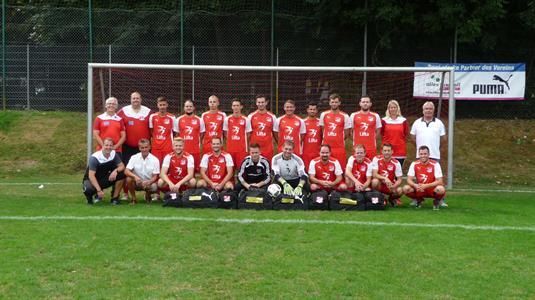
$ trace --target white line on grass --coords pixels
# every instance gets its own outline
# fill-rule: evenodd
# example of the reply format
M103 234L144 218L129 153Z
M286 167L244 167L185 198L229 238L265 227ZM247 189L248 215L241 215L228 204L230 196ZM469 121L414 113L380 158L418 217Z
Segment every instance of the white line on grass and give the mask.
M82 181L78 182L31 182L27 183L7 182L0 182L0 185L13 186L35 185L80 185L82 184Z
M130 221L168 221L201 222L231 223L246 224L264 223L279 224L324 224L347 225L372 226L416 227L423 228L449 228L471 230L496 231L522 231L535 232L535 226L507 226L485 225L451 224L440 224L388 222L366 221L338 220L297 219L247 219L225 218L206 218L192 217L170 216L161 217L155 216L0 216L0 220L27 221L61 221L65 220L84 221L119 221L123 220Z

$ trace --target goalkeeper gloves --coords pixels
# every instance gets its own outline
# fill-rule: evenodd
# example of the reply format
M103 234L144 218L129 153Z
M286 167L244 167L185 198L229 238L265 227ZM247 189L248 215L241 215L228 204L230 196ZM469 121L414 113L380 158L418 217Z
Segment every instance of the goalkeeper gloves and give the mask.
M303 192L302 188L299 184L294 190L293 192L295 196L302 196Z
M289 195L293 195L293 189L289 183L288 185L287 181L285 184L284 182L283 188L284 194Z

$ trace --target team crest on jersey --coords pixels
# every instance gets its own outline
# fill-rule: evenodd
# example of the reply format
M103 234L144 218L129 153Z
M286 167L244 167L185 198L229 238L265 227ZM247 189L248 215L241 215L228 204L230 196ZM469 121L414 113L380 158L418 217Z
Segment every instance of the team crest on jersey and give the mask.
M332 171L330 172L334 171L334 166L330 165L332 166L329 166L329 171Z
M224 158L223 157L219 158L219 162L218 160L219 163L224 163Z
M242 125L246 124L245 123L245 121L244 120L240 120L239 124Z
M169 124L170 122L170 120L169 119L165 119L164 122L164 124Z
M268 123L271 123L272 121L271 117L270 119L269 117L267 120Z
M221 121L222 120L222 116L218 115L217 118L218 121Z
M361 173L362 172L366 171L366 167L365 166L361 166L360 169Z
M427 173L431 173L432 172L432 168L430 167L429 166L426 170Z
M341 118L340 117L336 117L335 120L336 124L337 123L341 122Z
M144 115L143 117L142 115L139 119L140 121L144 121L145 119Z
M192 125L196 125L197 124L197 120L192 120L191 124L192 122Z
M186 165L186 161L187 160L184 159L180 160L180 165Z
M110 122L108 121L104 121L103 124L103 126L109 126L110 124Z
M299 126L299 122L297 121L295 121L294 124L294 126Z
M374 121L374 118L371 116L369 116L368 118L368 122L369 120L370 122Z
M393 171L394 167L392 165L388 165L387 168L389 171Z
M128 123L129 126L133 126L134 125L134 121L133 120L129 120Z

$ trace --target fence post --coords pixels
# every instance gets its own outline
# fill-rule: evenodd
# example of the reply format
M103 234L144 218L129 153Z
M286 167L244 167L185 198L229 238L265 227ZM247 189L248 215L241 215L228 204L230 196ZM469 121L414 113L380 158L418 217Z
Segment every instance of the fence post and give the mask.
M26 90L27 106L27 110L29 110L31 109L30 104L30 47L28 43L26 49L27 50L26 63L26 70L27 74L26 79L27 84L26 85Z

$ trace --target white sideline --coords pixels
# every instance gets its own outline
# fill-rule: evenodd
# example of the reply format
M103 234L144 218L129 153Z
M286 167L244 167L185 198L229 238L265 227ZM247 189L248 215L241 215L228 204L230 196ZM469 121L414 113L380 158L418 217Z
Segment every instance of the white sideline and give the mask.
M225 218L208 218L192 217L170 216L163 217L151 216L9 216L0 216L0 221L61 221L65 220L82 221L105 221L109 220L114 221L171 221L194 222L236 223L241 224L269 223L274 224L323 224L346 225L371 226L417 227L418 228L447 228L471 230L494 231L520 231L535 232L535 226L507 226L485 225L451 224L441 224L387 222L340 220L297 219L247 219Z

